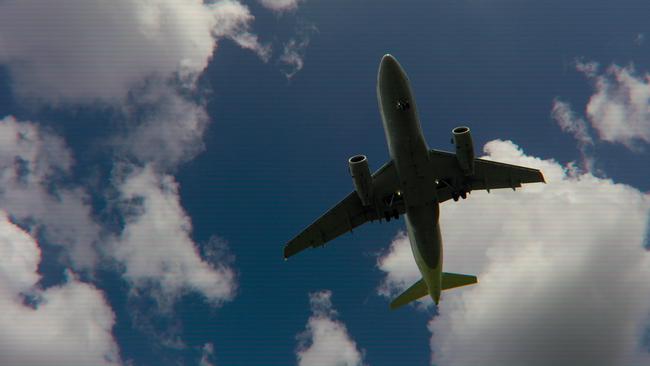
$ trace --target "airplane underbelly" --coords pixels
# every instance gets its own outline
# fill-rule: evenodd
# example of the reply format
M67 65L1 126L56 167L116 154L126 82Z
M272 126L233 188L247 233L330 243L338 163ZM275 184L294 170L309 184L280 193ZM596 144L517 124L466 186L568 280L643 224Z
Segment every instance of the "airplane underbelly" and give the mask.
M442 261L442 242L438 219L439 209L438 205L435 201L433 205L427 205L407 207L405 218L408 233L413 253L420 270L430 270L439 268Z

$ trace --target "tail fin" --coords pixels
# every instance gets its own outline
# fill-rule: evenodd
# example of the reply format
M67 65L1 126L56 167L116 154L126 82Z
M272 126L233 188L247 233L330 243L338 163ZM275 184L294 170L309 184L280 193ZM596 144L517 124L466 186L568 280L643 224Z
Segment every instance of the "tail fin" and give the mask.
M395 309L421 298L429 294L429 290L423 278L421 279L414 284L392 301L390 305L390 309ZM458 287L474 284L478 282L477 276L443 272L441 280L441 290L446 290ZM436 291L436 294L434 300L438 299L440 291Z
M477 276L451 273L446 273L442 273L441 286L443 291L444 290L474 284L478 282Z
M407 304L411 302L419 299L429 294L427 286L424 280L421 279L419 280L391 302L390 307L391 309L395 309Z

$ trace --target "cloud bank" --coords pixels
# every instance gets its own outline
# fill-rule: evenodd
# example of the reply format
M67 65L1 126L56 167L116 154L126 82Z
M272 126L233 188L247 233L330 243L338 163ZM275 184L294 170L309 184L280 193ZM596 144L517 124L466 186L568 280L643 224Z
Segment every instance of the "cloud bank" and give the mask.
M309 295L312 314L308 321L305 331L297 336L299 343L296 353L299 366L334 365L348 366L357 365L362 365L363 357L356 344L350 337L345 325L336 319L337 313L332 306L331 299L332 291L325 290Z
M284 12L296 10L298 8L298 4L303 0L258 0L261 5L271 10L278 12Z
M643 248L650 212L650 196L632 187L596 177L588 173L577 176L567 175L567 170L554 161L527 156L512 141L490 141L484 149L489 159L542 169L549 184L526 185L521 191L474 192L467 201L444 203L441 208L441 226L445 243L445 271L479 275L480 284L443 293L438 316L430 321L432 360L436 365L614 365L638 365L650 362L650 355L640 342L650 317L650 253ZM398 237L377 264L387 274L379 293L392 293L384 289L402 290L420 276L414 262L404 263L409 241Z
M80 188L61 184L61 178L69 175L74 162L70 152L61 138L31 122L25 121L18 121L13 117L9 116L0 120L0 207L18 220L27 224L36 232L41 232L50 243L59 245L65 248L72 265L78 269L88 269L94 266L97 259L95 248L100 236L100 228L92 218L91 209L87 201L87 194Z
M172 176L158 173L150 166L142 168L135 168L117 186L119 190L122 208L126 218L126 223L119 237L112 245L112 255L124 265L124 277L136 287L145 288L152 286L168 297L173 299L188 291L195 291L203 295L214 305L233 298L236 285L234 271L224 264L207 262L202 260L191 237L191 221L180 204L178 185Z
M234 0L224 0L215 2L164 0L141 1L137 0L96 1L74 0L39 1L35 0L9 0L0 3L0 62L9 65L14 89L19 95L52 103L89 102L97 100L112 102L122 100L130 89L152 76L166 78L173 74L194 75L205 69L214 50L216 40L227 38L268 60L270 48L261 44L256 35L250 32L250 25L254 18L247 7Z
M115 317L100 291L88 284L79 281L69 274L67 282L55 287L43 289L36 285L41 278L37 270L41 255L39 246L30 235L9 221L7 214L0 210L0 303L0 365L117 365L121 364L117 346L111 333ZM30 300L26 302L26 294Z
M233 0L212 2L171 0L92 2L77 0L59 0L46 3L28 0L0 2L0 62L8 65L12 77L14 91L19 95L47 103L87 103L97 101L113 103L126 122L126 129L111 141L116 150L114 185L119 197L119 212L125 219L123 230L102 249L102 253L117 260L123 267L125 278L137 287L154 284L172 298L186 291L198 291L215 305L234 296L234 273L225 266L209 264L202 260L191 238L191 222L179 203L177 182L168 173L203 150L202 137L209 121L205 107L189 96L194 89L194 80L207 66L218 40L227 38L267 59L269 50L248 30L254 18L245 5ZM100 228L94 223L83 190L59 190L53 194L46 189L53 171L69 174L73 159L61 139L38 133L39 129L34 125L7 120L0 128L6 129L5 140L15 140L4 155L7 186L12 188L2 205L19 218L42 220L45 231L57 240L67 242L73 259L82 266L92 267L97 258L93 246L98 240ZM121 175L122 169L131 171L127 176Z
M399 231L391 243L386 253L377 260L377 267L387 275L383 280L378 289L379 294L388 298L394 298L421 278L420 273L415 266L413 256L408 237L404 231Z

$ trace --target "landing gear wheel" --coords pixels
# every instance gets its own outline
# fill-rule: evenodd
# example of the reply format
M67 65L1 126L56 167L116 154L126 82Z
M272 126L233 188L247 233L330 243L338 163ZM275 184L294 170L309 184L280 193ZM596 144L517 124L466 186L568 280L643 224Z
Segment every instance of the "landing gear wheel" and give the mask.
M392 217L390 212L389 211L385 211L385 218L386 222L390 222L391 218Z
M395 208L393 211L393 217L395 220L399 219L399 213Z
M457 192L453 192L452 195L452 197L454 201L458 201L459 199L459 194Z
M466 191L462 191L460 192L460 196L462 199L466 199L467 197L467 193Z

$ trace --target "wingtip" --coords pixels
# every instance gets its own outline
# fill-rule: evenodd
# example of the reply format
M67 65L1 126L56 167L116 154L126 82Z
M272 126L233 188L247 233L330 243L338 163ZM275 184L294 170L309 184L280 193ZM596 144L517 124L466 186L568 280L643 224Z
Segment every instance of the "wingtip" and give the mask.
M296 254L294 251L293 252L289 246L290 245L286 245L283 250L283 258L286 262L287 261L289 257L294 256L292 255Z

